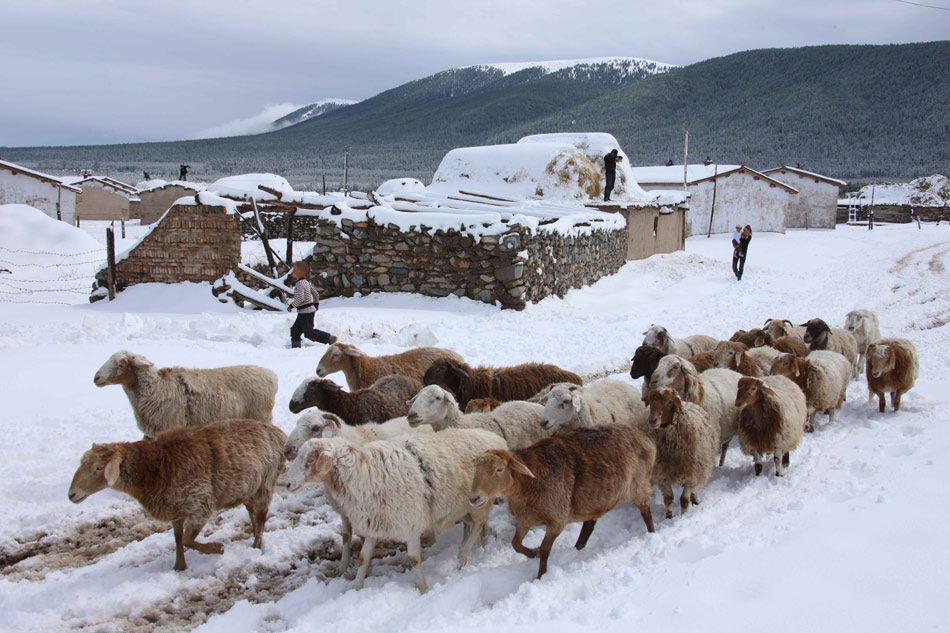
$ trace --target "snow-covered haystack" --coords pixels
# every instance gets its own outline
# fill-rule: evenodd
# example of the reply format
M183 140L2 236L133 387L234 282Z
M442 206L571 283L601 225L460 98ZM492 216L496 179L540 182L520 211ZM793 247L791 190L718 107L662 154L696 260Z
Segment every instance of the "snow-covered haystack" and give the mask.
M222 197L240 200L273 201L277 197L259 189L259 185L278 191L289 196L295 193L293 188L284 177L269 173L250 173L221 178L207 187L207 192Z
M877 185L869 185L862 187L854 197L868 203L872 200L872 186L873 188L873 201L875 205L917 205L927 207L938 207L950 204L950 182L945 175L936 174L926 177L921 177L913 180L908 183L900 183Z
M465 192L514 200L541 199L554 201L587 202L602 195L602 178L596 166L574 146L566 143L549 142L484 146L453 149L445 155L427 190L438 193Z
M594 167L601 192L604 180L604 156L612 150L617 149L622 160L617 164L617 176L614 190L611 195L613 200L620 202L644 202L652 200L656 196L651 196L638 185L629 161L615 137L608 133L552 133L531 135L519 139L518 144L547 144L551 143L568 144L584 155Z
M0 205L0 302L31 303L58 303L69 304L85 302L95 273L104 261L105 249L85 231L49 217L41 210L22 204Z

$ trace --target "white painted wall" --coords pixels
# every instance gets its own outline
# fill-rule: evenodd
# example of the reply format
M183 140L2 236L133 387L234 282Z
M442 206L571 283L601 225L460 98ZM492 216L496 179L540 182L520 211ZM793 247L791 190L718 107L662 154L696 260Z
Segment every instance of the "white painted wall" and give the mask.
M687 187L691 194L686 220L686 236L708 233L715 181L715 210L712 220L712 233L733 233L735 225L751 225L753 232L762 231L784 233L786 228L786 216L790 198L797 195L767 181L744 172L738 172L719 177L714 181L701 182ZM682 186L646 184L646 189L682 191Z
M60 201L60 214L63 221L71 224L75 224L76 202L76 192L64 188L60 194L60 188L50 183L25 175L13 173L0 167L0 204L25 204L41 210L52 218L57 219L57 202Z
M827 182L784 169L770 171L768 175L799 190L799 195L790 197L787 220L787 228L835 228L836 220L836 209L839 192L839 186Z

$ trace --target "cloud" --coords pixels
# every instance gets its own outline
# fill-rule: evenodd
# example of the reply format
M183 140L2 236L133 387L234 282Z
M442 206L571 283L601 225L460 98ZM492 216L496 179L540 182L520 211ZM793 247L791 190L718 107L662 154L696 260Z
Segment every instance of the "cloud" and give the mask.
M206 129L188 137L192 139L214 138L262 133L277 129L273 124L275 120L305 106L291 103L281 103L279 104L269 104L258 114L249 118L237 119Z

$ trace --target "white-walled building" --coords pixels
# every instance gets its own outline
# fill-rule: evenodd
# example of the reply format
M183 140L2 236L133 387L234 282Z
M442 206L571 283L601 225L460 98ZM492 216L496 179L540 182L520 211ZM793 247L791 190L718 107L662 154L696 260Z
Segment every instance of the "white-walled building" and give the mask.
M770 169L761 172L798 189L798 194L790 199L787 215L787 228L835 228L836 222L837 202L841 187L845 186L846 182L797 168L784 166Z
M16 164L0 160L0 204L24 204L39 209L51 217L71 224L75 224L77 195L81 192L81 188L65 184L60 178L28 169Z
M785 232L787 224L786 217L791 198L797 195L797 189L765 174L741 165L690 164L686 172L686 188L690 195L689 209L686 215L686 236L706 234L712 225L711 233L731 233L736 225L750 225L754 231ZM641 187L648 190L682 191L684 187L684 166L639 166L632 169L633 175Z

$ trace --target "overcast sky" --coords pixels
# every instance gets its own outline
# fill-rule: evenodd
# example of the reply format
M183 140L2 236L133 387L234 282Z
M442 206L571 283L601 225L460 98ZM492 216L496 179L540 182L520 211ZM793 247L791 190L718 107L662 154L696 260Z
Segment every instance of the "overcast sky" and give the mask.
M668 0L643 2L626 0L437 0L321 0L317 2L222 0L115 1L3 0L0 22L0 146L81 144L188 138L219 126L242 126L250 120L330 97L365 99L384 90L448 68L487 62L524 61L610 56L634 56L683 65L726 54L756 48L842 43L863 44L904 43L947 39L950 29L950 11L893 0ZM919 0L923 4L950 9L950 0Z

